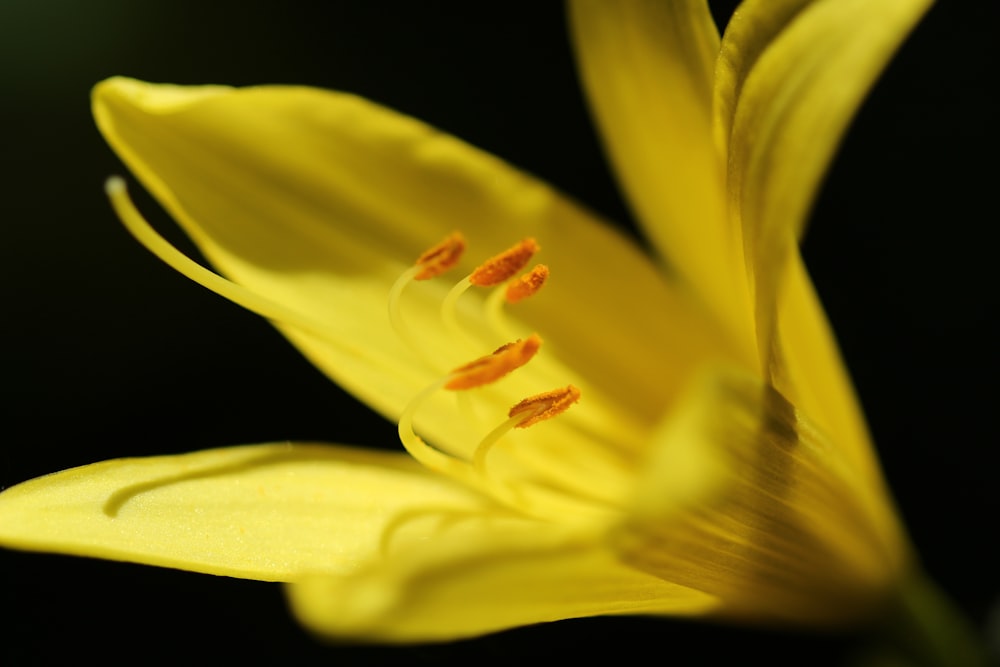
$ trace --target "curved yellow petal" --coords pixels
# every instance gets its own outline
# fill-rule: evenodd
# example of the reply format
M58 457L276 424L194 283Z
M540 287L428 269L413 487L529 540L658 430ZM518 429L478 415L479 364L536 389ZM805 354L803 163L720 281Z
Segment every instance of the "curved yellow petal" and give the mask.
M796 236L802 232L812 200L846 128L872 84L933 0L814 0L808 3L792 0L749 0L740 7L724 37L716 78L717 120L722 133L730 122L728 193L741 218L746 242L752 251L751 264L769 265L772 230L791 230Z
M381 555L382 542L400 518L416 512L489 512L492 507L483 498L426 471L404 455L324 445L276 444L216 449L181 455L113 460L64 471L19 484L0 493L0 543L6 547L121 560L221 575L284 582L308 572L348 574ZM410 533L401 530L398 539L410 539Z
M742 228L754 290L759 352L762 364L774 384L823 428L860 466L872 468L867 435L832 337L794 246L803 230L815 193L847 126L869 88L918 19L930 5L932 0L780 0L751 0L741 5L724 37L716 77L716 132L729 137L728 191L730 211Z
M777 36L799 12L816 0L747 0L737 7L728 23L721 43L715 70L713 109L716 140L723 153L727 155L737 100L747 76L761 55Z
M306 627L321 635L398 642L419 642L452 640L531 624L593 615L652 614L702 615L716 605L711 596L677 586L623 565L591 536L571 536L557 526L540 523L495 529L477 525L473 530L443 536L419 548L403 552L390 561L350 578L322 577L307 578L288 587L293 610Z
M405 292L400 309L419 347L441 368L431 369L393 332L387 312L387 296L394 281L421 252L457 228L465 234L471 247L454 278L523 237L535 236L553 276L538 296L511 308L518 333L537 330L546 341L546 353L525 370L543 369L559 383L578 382L597 388L588 399L652 423L702 358L721 355L719 335L633 244L553 190L490 156L418 122L351 95L300 87L182 88L115 78L97 85L93 97L94 115L104 136L137 176L188 232L209 259L227 277L264 297L325 325L326 337L313 336L284 321L275 324L325 373L393 420L414 395L438 374L498 346L484 323L483 295L463 296L461 316L479 347L463 346L443 325L438 310L450 285L443 279L414 284ZM454 403L441 401L422 410L423 434L447 448L466 437L454 426ZM532 393L552 387L534 382Z
M753 344L753 329L738 229L731 228L725 213L724 155L716 149L712 132L712 76L720 39L704 0L684 0L675 2L576 0L569 4L573 43L584 87L616 174L643 229L669 263L741 341Z
M879 486L872 486L852 468L818 430L781 395L756 378L724 369L709 372L667 421L638 484L631 512L627 514L615 541L625 561L662 578L719 597L721 615L755 621L828 625L853 621L877 609L910 566L910 554L893 509Z
M872 440L849 374L840 354L836 340L798 250L793 248L785 265L783 276L779 277L782 286L778 312L778 336L774 339L775 385L821 428L849 464L872 485L885 486Z

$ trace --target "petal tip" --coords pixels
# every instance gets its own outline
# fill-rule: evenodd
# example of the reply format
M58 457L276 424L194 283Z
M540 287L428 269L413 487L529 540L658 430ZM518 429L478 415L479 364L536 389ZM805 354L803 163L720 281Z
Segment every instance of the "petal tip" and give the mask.
M95 108L110 105L123 105L140 108L148 112L167 113L181 109L207 97L212 97L232 90L230 86L216 85L185 86L151 83L124 76L114 76L99 82L92 88L91 99Z

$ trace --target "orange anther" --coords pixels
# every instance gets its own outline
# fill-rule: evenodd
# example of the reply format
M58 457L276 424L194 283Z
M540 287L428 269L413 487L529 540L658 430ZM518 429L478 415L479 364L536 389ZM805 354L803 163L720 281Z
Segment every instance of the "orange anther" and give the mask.
M517 274L540 248L534 238L526 238L507 250L491 258L475 269L469 278L471 284L483 287L489 287L501 284Z
M466 247L465 238L458 232L454 232L436 245L426 251L416 260L415 265L420 266L421 270L412 278L416 280L427 280L435 277L447 271L457 264Z
M559 415L580 399L581 391L573 385L569 385L564 388L558 389L540 394L524 399L512 407L508 413L508 417L514 417L520 414L527 413L525 420L516 424L515 428L526 428L536 423Z
M485 356L454 369L451 373L451 379L444 385L446 389L457 390L464 390L482 386L493 382L499 379L527 363L538 351L542 342L538 334L533 334L527 338L510 343L499 348L490 355Z
M540 264L534 267L531 271L510 282L507 287L505 295L506 301L511 304L516 303L535 294L543 286L549 275L549 270L547 266Z

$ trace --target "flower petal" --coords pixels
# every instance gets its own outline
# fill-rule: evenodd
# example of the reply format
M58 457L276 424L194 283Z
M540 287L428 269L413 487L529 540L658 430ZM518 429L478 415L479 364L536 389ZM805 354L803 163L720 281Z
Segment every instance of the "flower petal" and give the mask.
M816 0L771 0L764 2L749 0L742 3L735 11L727 25L720 47L714 74L714 98L713 103L714 123L717 145L724 147L723 154L727 154L737 101L747 76L761 55L802 9Z
M880 487L870 487L810 423L779 394L755 378L728 371L716 371L705 377L666 424L637 487L633 509L621 527L617 545L625 561L660 577L719 597L722 615L752 620L826 624L852 621L876 608L910 564L906 543L891 506Z
M113 460L64 471L19 484L0 493L0 543L7 547L129 561L223 575L273 581L286 581L305 572L347 574L378 555L384 531L403 515L423 508L429 511L489 511L491 506L481 497L430 474L404 455L333 446L277 444L226 448L181 455Z
M318 577L291 584L288 588L293 609L306 626L321 635L401 642L442 641L483 634L523 625L594 615L651 614L700 615L714 607L712 597L668 583L620 564L608 550L598 545L593 537L571 536L558 527L538 522L498 529L483 529L444 535L418 549L409 550L371 570L349 578Z
M351 95L300 87L192 88L154 85L117 77L102 83L94 91L94 113L103 135L223 274L260 295L322 323L328 334L321 338L279 321L277 326L325 373L393 420L435 374L392 330L386 308L390 286L421 252L457 228L466 235L471 249L460 268L466 270L525 236L536 237L553 275L540 295L514 308L522 331L538 330L546 340L546 354L526 368L529 373L556 358L563 364L548 367L561 384L571 382L600 388L587 399L597 406L602 395L616 409L652 423L702 358L718 356L723 346L710 323L673 288L633 244L549 188L497 160L427 126ZM469 330L482 347L469 352L442 324L438 311L449 285L437 280L412 285L403 297L402 312L419 346L444 369L489 352L501 342L489 338L480 295L468 295ZM423 409L423 434L446 448L467 437L454 423L454 404L442 402ZM551 387L535 385L532 393Z
M855 465L875 469L862 419L834 342L794 245L803 230L811 203L846 128L869 88L917 20L931 4L930 0L749 0L736 12L724 36L716 76L716 132L728 140L728 183L730 210L742 228L754 291L759 351L762 365L777 388L828 432L833 441L852 449Z
M747 0L734 15L722 43L716 76L716 132L729 139L728 193L741 218L746 243L753 252L750 261L765 267L776 230L791 230L796 236L802 232L815 193L847 126L872 84L933 0Z
M786 263L778 309L778 335L773 341L776 386L821 428L849 464L871 485L884 486L884 481L867 424L833 333L798 250L793 248Z
M662 255L742 341L753 341L752 318L738 232L730 227L725 212L724 160L712 136L712 78L720 40L706 2L697 0L609 2L578 0L570 3L571 26L578 64L590 104L616 173L641 225Z

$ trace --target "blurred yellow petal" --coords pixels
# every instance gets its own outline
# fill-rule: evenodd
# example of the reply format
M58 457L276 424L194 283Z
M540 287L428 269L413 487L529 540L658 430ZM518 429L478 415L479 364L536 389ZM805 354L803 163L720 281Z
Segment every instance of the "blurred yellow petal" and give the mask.
M726 27L716 62L714 77L714 97L713 101L714 123L717 143L727 154L737 101L747 76L762 54L797 15L797 14L816 0L762 0L742 3L734 12Z
M725 212L725 160L714 144L711 112L713 71L720 38L704 0L682 0L677 2L576 0L569 4L572 35L577 60L587 97L615 172L641 226L670 266L734 333L753 350L753 329L738 229L731 228Z
M780 360L774 382L804 414L809 415L857 472L871 485L884 485L871 436L849 375L841 357L835 338L799 252L795 249L790 252L780 279L781 289L777 324L780 335L775 340L775 359Z
M496 511L484 498L427 472L410 458L400 454L331 446L278 444L226 448L181 455L113 460L60 472L17 485L0 493L0 542L8 547L121 560L222 575L283 582L306 573L348 574L379 555L384 531L403 515L423 507L436 512L483 512Z
M890 503L879 486L870 486L812 424L778 393L754 377L726 369L708 373L666 422L637 485L632 510L627 513L617 539L624 561L667 580L719 597L721 615L760 622L817 624L850 623L877 609L911 565L905 540Z
M854 464L874 478L876 473L867 432L834 340L796 248L816 192L848 124L871 86L913 26L931 4L931 0L750 0L741 5L724 34L716 76L716 132L728 140L728 194L731 214L742 228L754 290L759 353L766 375L796 406L810 416L847 454Z
M393 420L418 391L435 377L393 330L387 312L387 296L394 281L426 249L457 228L467 237L470 248L459 269L468 272L483 260L524 237L536 237L553 276L540 297L517 306L518 332L538 331L555 344L531 371L551 376L597 388L591 395L649 422L655 420L701 359L726 355L723 335L625 238L548 187L488 155L416 121L347 94L298 87L186 88L115 78L98 85L93 95L94 113L102 133L138 177L180 223L218 270L247 289L321 324L327 333L322 339L279 320L278 327L325 373ZM402 312L422 349L445 368L470 360L440 320L440 305L449 285L432 280L408 290ZM431 404L424 413L425 434L446 445L459 439L449 424L451 414ZM483 338L475 357L507 341ZM607 355L606 350L628 348L633 355ZM591 326L599 313L602 327Z
M749 0L741 5L723 39L716 82L717 122L722 133L729 135L728 197L740 214L747 247L752 250L751 265L771 266L780 231L791 231L793 237L802 234L811 202L846 129L864 97L899 46L931 4L932 0L767 0Z
M702 615L715 607L713 597L659 579L625 566L590 536L570 534L554 525L527 524L490 530L472 529L439 536L435 544L408 551L353 577L310 577L288 587L292 608L306 627L321 635L396 642L440 641L472 636L525 625L583 616L623 614L669 614Z

